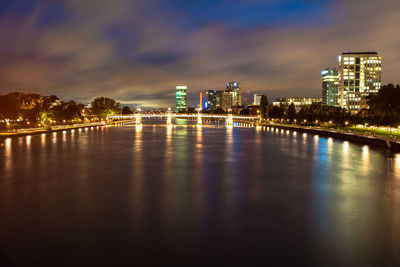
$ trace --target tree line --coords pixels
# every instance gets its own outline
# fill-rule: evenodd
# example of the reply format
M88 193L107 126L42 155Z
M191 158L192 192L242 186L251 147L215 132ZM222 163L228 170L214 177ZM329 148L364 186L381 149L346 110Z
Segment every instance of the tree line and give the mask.
M61 101L56 95L46 96L42 96L38 94L26 94L15 92L0 97L0 128L15 128L31 126L32 127L40 125L47 126L52 124L75 123L93 120L104 120L107 116L120 113L129 114L134 112L127 106L121 107L120 103L108 97L96 97L91 103L89 108L82 104L74 101Z
M361 109L358 113L352 114L346 110L339 107L327 106L320 103L315 103L303 106L297 111L294 104L277 106L268 103L268 99L264 94L261 98L260 105L260 115L262 119L269 119L282 120L293 123L295 122L303 124L312 125L319 124L325 122L339 126L343 126L347 124L364 124L380 126L391 126L398 127L400 124L400 85L387 84L383 86L376 94L370 94L367 98L368 108Z

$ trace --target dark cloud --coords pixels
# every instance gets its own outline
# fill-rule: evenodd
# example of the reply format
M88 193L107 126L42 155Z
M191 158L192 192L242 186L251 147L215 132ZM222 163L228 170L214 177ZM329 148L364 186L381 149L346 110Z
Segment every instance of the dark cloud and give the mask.
M211 8L230 7L226 0L196 8L205 13L197 15L188 6L180 9L175 8L167 1L90 0L86 1L71 0L67 1L40 1L28 11L20 12L11 6L0 16L0 94L12 91L25 91L56 94L67 99L75 99L86 102L99 95L114 97L123 103L138 104L148 106L174 106L174 85L183 83L189 86L190 100L194 104L200 90L208 88L222 88L226 81L239 80L245 89L267 93L271 98L285 95L320 96L320 69L337 65L337 57L342 51L371 50L379 51L383 58L383 79L385 83L399 81L398 72L400 68L400 28L398 22L400 15L400 3L396 0L349 0L327 1L327 5L314 7L318 14L304 18L305 6L300 4L298 15L289 7L301 1L287 0L282 2L286 7L278 6L280 1L268 1L273 10L281 10L283 18L292 18L280 24L267 18L263 21L259 18L240 23L240 16L237 23L224 19L213 19ZM260 5L261 1L253 0L242 6L238 4L232 11L242 10L247 12L252 5ZM321 1L303 1L309 6ZM286 16L282 10L294 15ZM251 12L244 15L249 18Z

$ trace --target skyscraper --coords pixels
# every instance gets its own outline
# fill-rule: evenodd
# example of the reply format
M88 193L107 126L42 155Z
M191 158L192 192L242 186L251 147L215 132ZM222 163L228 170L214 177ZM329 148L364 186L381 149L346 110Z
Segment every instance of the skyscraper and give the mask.
M233 95L234 92L227 90L222 93L221 106L221 108L225 110L225 111L229 111L229 109L231 109L233 105L232 104L233 99L234 99L232 95Z
M234 81L236 82L231 82L227 83L227 91L232 92L232 106L241 106L242 100L241 102L242 94L239 82Z
M185 112L187 109L187 86L176 86L176 112Z
M377 93L381 86L381 74L382 68L380 55L376 52L347 52L339 56L339 91L338 102L340 106L352 112L356 112L366 106L366 97L371 93Z
M221 107L222 97L223 91L219 90L207 90L206 94L207 96L207 100L209 105L209 109L212 110L214 110Z
M325 105L338 107L338 93L339 77L338 70L335 68L327 68L322 71L322 103Z

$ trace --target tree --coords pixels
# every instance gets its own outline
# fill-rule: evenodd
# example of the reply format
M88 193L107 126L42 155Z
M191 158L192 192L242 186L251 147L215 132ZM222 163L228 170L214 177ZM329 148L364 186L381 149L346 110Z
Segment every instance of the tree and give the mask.
M296 109L294 103L291 103L288 108L288 112L287 116L290 121L293 122L294 118L295 120L296 114Z
M121 111L122 114L133 114L133 113L132 109L128 106L124 106Z
M120 112L120 104L113 99L105 97L97 97L92 101L91 105L91 109L92 113L101 119L106 119L108 115L112 115Z
M187 109L187 113L196 113L196 109L193 107L188 107Z
M400 121L400 85L394 86L393 84L389 84L382 87L377 94L370 94L368 97L369 112L368 116L371 123L375 124L388 125L397 125Z
M284 112L283 108L282 108L278 106L274 106L268 110L268 116L272 118L279 119L283 117L284 113Z
M265 119L267 111L268 105L269 105L267 96L263 95L262 94L260 101L260 113L261 119Z

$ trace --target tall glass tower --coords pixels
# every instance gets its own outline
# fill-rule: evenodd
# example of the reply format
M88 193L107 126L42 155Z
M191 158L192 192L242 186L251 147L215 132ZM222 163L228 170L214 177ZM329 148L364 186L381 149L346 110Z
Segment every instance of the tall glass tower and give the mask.
M227 83L226 88L228 89L225 91L231 92L232 98L232 106L241 106L242 102L241 100L242 96L242 94L239 82L238 82L234 81L236 82L231 82Z
M186 112L187 108L187 86L176 86L176 112Z
M324 105L333 106L338 107L338 93L339 77L338 70L335 68L327 68L329 69L324 69L321 74L322 74L322 101Z

